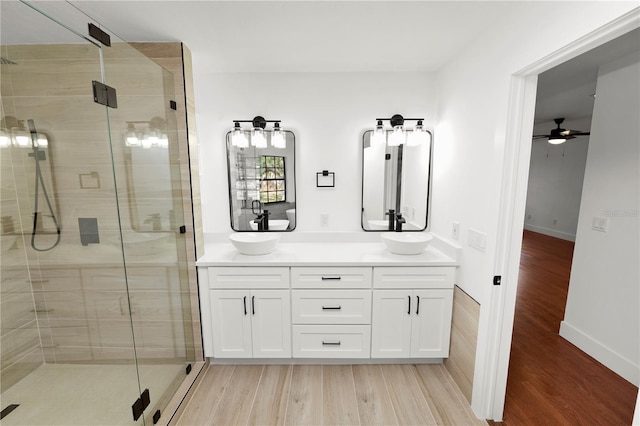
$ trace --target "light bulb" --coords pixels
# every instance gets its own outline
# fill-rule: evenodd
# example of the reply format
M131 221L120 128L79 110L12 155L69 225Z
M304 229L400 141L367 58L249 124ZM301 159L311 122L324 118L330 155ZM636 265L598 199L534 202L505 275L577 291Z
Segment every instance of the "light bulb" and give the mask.
M15 132L14 133L14 146L16 146L22 148L26 148L30 146L30 138L25 131L17 131Z
M253 130L251 137L251 144L257 148L266 148L267 146L267 141L264 132L265 131L261 128L258 127Z
M8 132L5 129L1 129L3 130L0 130L0 148L4 148L10 146L11 139Z
M274 126L274 129L271 135L271 143L272 147L282 149L286 148L286 143L285 136L281 128L280 127L278 122L276 122Z
M410 133L407 138L407 146L417 146L422 145L428 143L429 139L429 134L424 129L420 119L413 132Z
M405 133L402 125L398 125L393 128L393 129L388 139L388 145L391 146L398 146L404 143L405 141L406 135Z
M557 145L566 142L566 138L560 138L556 137L552 138L550 137L548 141L551 144Z
M249 142L244 131L241 128L239 122L235 122L233 130L231 136L231 141L232 145L241 148L245 148L249 146Z
M384 129L384 127L381 120L378 120L378 122L376 128L373 133L370 140L370 143L372 147L381 146L385 144L386 140L386 133Z
M38 133L36 143L39 148L44 148L48 147L48 140L46 135L41 133Z

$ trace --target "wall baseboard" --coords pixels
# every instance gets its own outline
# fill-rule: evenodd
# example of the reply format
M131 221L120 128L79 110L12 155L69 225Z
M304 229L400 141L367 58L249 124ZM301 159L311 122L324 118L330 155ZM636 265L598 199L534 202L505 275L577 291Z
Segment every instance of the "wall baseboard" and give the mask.
M558 238L569 241L575 242L576 235L552 229L537 226L524 223L524 229L546 235Z
M636 386L639 386L640 378L640 365L635 364L580 330L562 320L559 335L562 337L628 381Z

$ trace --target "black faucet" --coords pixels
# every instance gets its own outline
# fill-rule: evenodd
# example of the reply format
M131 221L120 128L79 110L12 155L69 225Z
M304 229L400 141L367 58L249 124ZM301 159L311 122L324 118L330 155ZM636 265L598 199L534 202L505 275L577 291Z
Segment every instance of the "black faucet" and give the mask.
M265 231L269 230L269 217L268 219L269 214L268 210L263 210L263 212L257 216L256 220L255 220L258 226L258 231Z
M394 209L390 209L389 211L384 214L387 216L389 216L388 225L388 229L389 231L393 231L394 229L395 211Z
M398 232L402 232L402 224L407 222L406 221L404 218L403 218L401 213L398 213L396 216L395 231Z

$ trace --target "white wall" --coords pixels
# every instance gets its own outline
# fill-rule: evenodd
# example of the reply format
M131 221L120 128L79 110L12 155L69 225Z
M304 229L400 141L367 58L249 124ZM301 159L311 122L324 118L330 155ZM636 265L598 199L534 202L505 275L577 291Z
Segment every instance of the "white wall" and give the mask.
M590 145L587 161L578 228L565 315L560 331L562 336L637 386L640 381L640 272L638 266L640 255L640 126L638 120L640 110L640 50L636 53L601 67L599 74ZM608 220L607 232L592 230L592 223L598 217Z
M362 138L364 130L375 128L377 117L389 117L396 113L409 117L426 117L425 127L433 129L434 90L433 75L426 73L214 73L195 76L198 89L197 108L201 115L198 124L202 177L201 175L204 232L230 232L225 145L225 135L232 127L234 119L251 119L258 114L268 119L281 119L283 128L296 133L297 231L360 231ZM316 173L324 170L335 172L335 188L316 188ZM328 227L323 227L320 222L320 214L329 214Z
M477 354L475 364L472 406L477 415L501 419L509 355L518 272L513 273L513 264L518 261L520 248L511 237L512 251L505 255L497 233L507 233L511 224L503 222L512 213L501 209L502 201L512 199L508 191L513 186L520 188L519 182L510 182L511 170L520 166L513 163L505 164L505 154L519 158L520 140L507 138L507 125L512 117L511 85L518 81L513 75L537 64L610 22L637 8L636 2L523 2L521 15L494 26L470 45L437 74L438 100L435 135L431 231L439 235L451 236L452 222L459 222L462 264L458 271L458 282L461 288L481 304ZM470 228L486 234L486 243L484 251L470 247L467 240ZM522 219L513 216L514 226L524 226L524 195L517 192L514 200L523 199L522 205L512 205L515 212L522 211ZM503 280L501 286L492 286L492 276L507 272L507 267L512 280ZM559 26L550 16L571 16L572 25ZM532 122L534 112L532 106L519 104L527 111ZM550 61L548 68L558 64ZM576 54L585 52L577 47Z
M525 229L571 241L575 240L589 140L589 136L579 136L560 145L553 145L548 143L546 138L534 140L532 146L526 206ZM588 132L591 125L590 118L567 120L562 124L562 128L579 130ZM556 123L551 122L539 123L534 126L534 134L548 134L551 129L556 128Z

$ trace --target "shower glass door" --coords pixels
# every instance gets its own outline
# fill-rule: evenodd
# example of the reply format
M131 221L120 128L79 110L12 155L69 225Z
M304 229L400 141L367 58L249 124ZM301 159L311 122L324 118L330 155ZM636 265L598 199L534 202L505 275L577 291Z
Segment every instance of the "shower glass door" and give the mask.
M186 281L185 243L179 230L183 222L176 137L176 117L170 103L173 86L172 75L112 35L112 47L103 46L86 35L89 18L67 2L2 2L1 7L0 213L1 267L0 275L2 424L95 424L106 425L153 424L152 416L164 406L184 377L186 364L194 359L190 318L190 304ZM110 108L94 102L93 81L117 88L118 108ZM150 403L144 414L134 421L132 407L148 389Z
M23 2L1 2L1 49L1 192L2 244L0 301L1 307L2 395L3 425L22 424L143 424L145 419L133 420L131 406L142 394L138 377L126 274L120 237L119 209L111 154L107 108L94 102L92 81L102 81L101 48L83 34L64 26ZM69 11L67 19L78 11L64 2Z
M117 90L117 108L108 108L118 203L120 207L120 224L126 268L132 322L141 388L149 390L151 403L145 414L148 423L153 424L153 415L162 410L185 378L187 365L194 360L193 339L184 234L179 231L184 224L177 128L173 75L112 33L111 46L103 48L105 82Z

